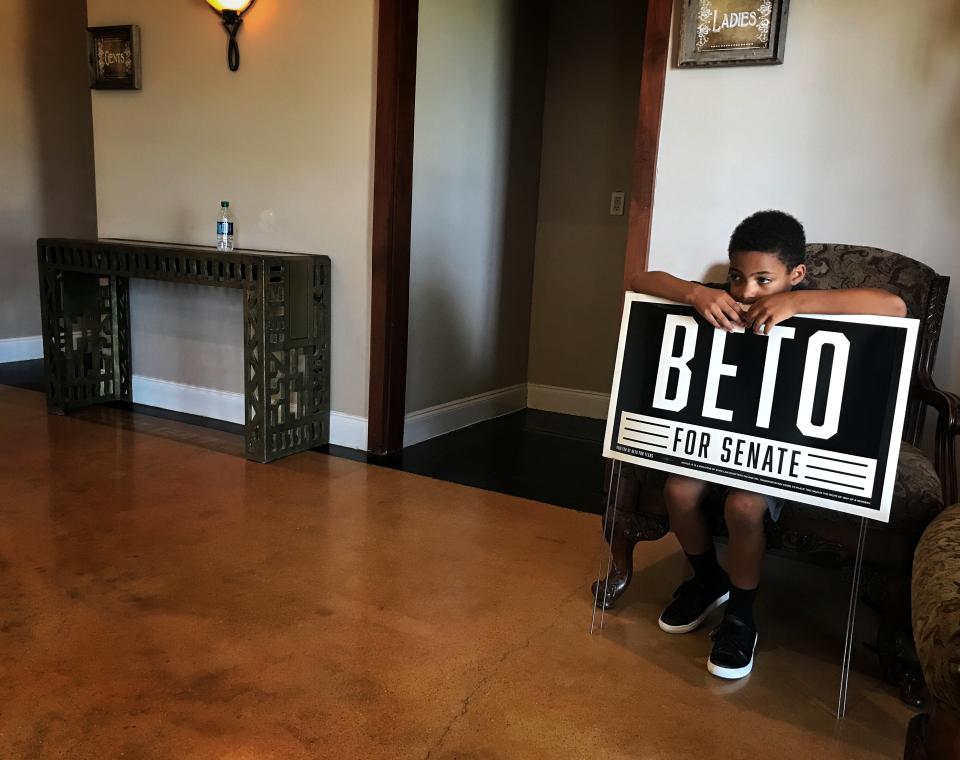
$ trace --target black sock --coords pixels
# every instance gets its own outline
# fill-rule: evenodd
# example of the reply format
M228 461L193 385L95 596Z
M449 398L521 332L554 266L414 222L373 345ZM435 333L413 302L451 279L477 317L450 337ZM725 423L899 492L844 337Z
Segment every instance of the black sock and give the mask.
M726 575L718 561L715 547L712 543L707 552L695 555L689 554L685 554L694 571L694 578L707 585L717 584L726 580Z
M734 615L750 627L755 627L753 608L754 601L757 593L757 589L742 589L731 584L730 591L730 596L725 613L727 615Z

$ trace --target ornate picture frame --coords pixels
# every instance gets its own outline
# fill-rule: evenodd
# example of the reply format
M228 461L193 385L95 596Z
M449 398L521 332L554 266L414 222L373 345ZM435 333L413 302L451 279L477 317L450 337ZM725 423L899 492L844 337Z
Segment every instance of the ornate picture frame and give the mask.
M90 76L90 88L95 89L130 89L139 90L141 86L140 37L140 26L133 25L88 28L88 57Z
M776 64L783 63L789 0L683 0L678 61L678 67L697 67Z

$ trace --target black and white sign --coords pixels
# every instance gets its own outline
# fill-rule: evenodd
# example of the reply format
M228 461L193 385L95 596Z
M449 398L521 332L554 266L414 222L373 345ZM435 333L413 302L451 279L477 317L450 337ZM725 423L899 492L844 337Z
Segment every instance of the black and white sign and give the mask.
M888 522L917 332L916 319L869 316L801 315L786 321L764 336L741 331L730 333L713 328L690 307L641 294L627 293L604 443L604 455L623 461Z

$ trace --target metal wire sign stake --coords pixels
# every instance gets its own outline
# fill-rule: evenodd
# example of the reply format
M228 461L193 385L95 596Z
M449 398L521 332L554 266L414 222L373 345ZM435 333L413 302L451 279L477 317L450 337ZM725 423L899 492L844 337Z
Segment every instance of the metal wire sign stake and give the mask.
M591 617L590 634L592 635L596 627L596 614L598 604L601 610L598 630L602 630L607 599L610 573L612 568L613 552L612 546L621 476L622 462L616 462L616 469L611 462L611 476L608 488L603 527L601 534L601 542L599 554L597 579L595 585L594 603ZM601 579L603 572L603 548L605 540L607 544L607 573L602 585L602 603L601 600Z
M867 518L861 518L848 610L841 673L841 678L837 710L837 720L842 719L846 716L850 669L852 658L852 650L856 613L856 608L858 600L867 525Z

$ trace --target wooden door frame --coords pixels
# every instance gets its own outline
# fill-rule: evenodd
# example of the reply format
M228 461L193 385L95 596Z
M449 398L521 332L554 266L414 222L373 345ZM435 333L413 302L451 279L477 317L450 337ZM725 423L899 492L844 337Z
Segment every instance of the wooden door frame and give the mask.
M632 274L647 271L663 101L674 0L649 0L644 31L644 44L634 148L632 181L624 271L624 288L626 291Z
M418 0L378 0L378 44L372 237L371 328L368 429L368 451L380 454L402 449L405 406L410 260L410 249ZM625 286L632 274L647 268L663 95L674 0L648 0L645 20L641 76L624 275Z
M406 381L414 120L418 15L418 0L378 0L378 38L372 241L372 282L368 433L368 450L376 454L402 449Z

